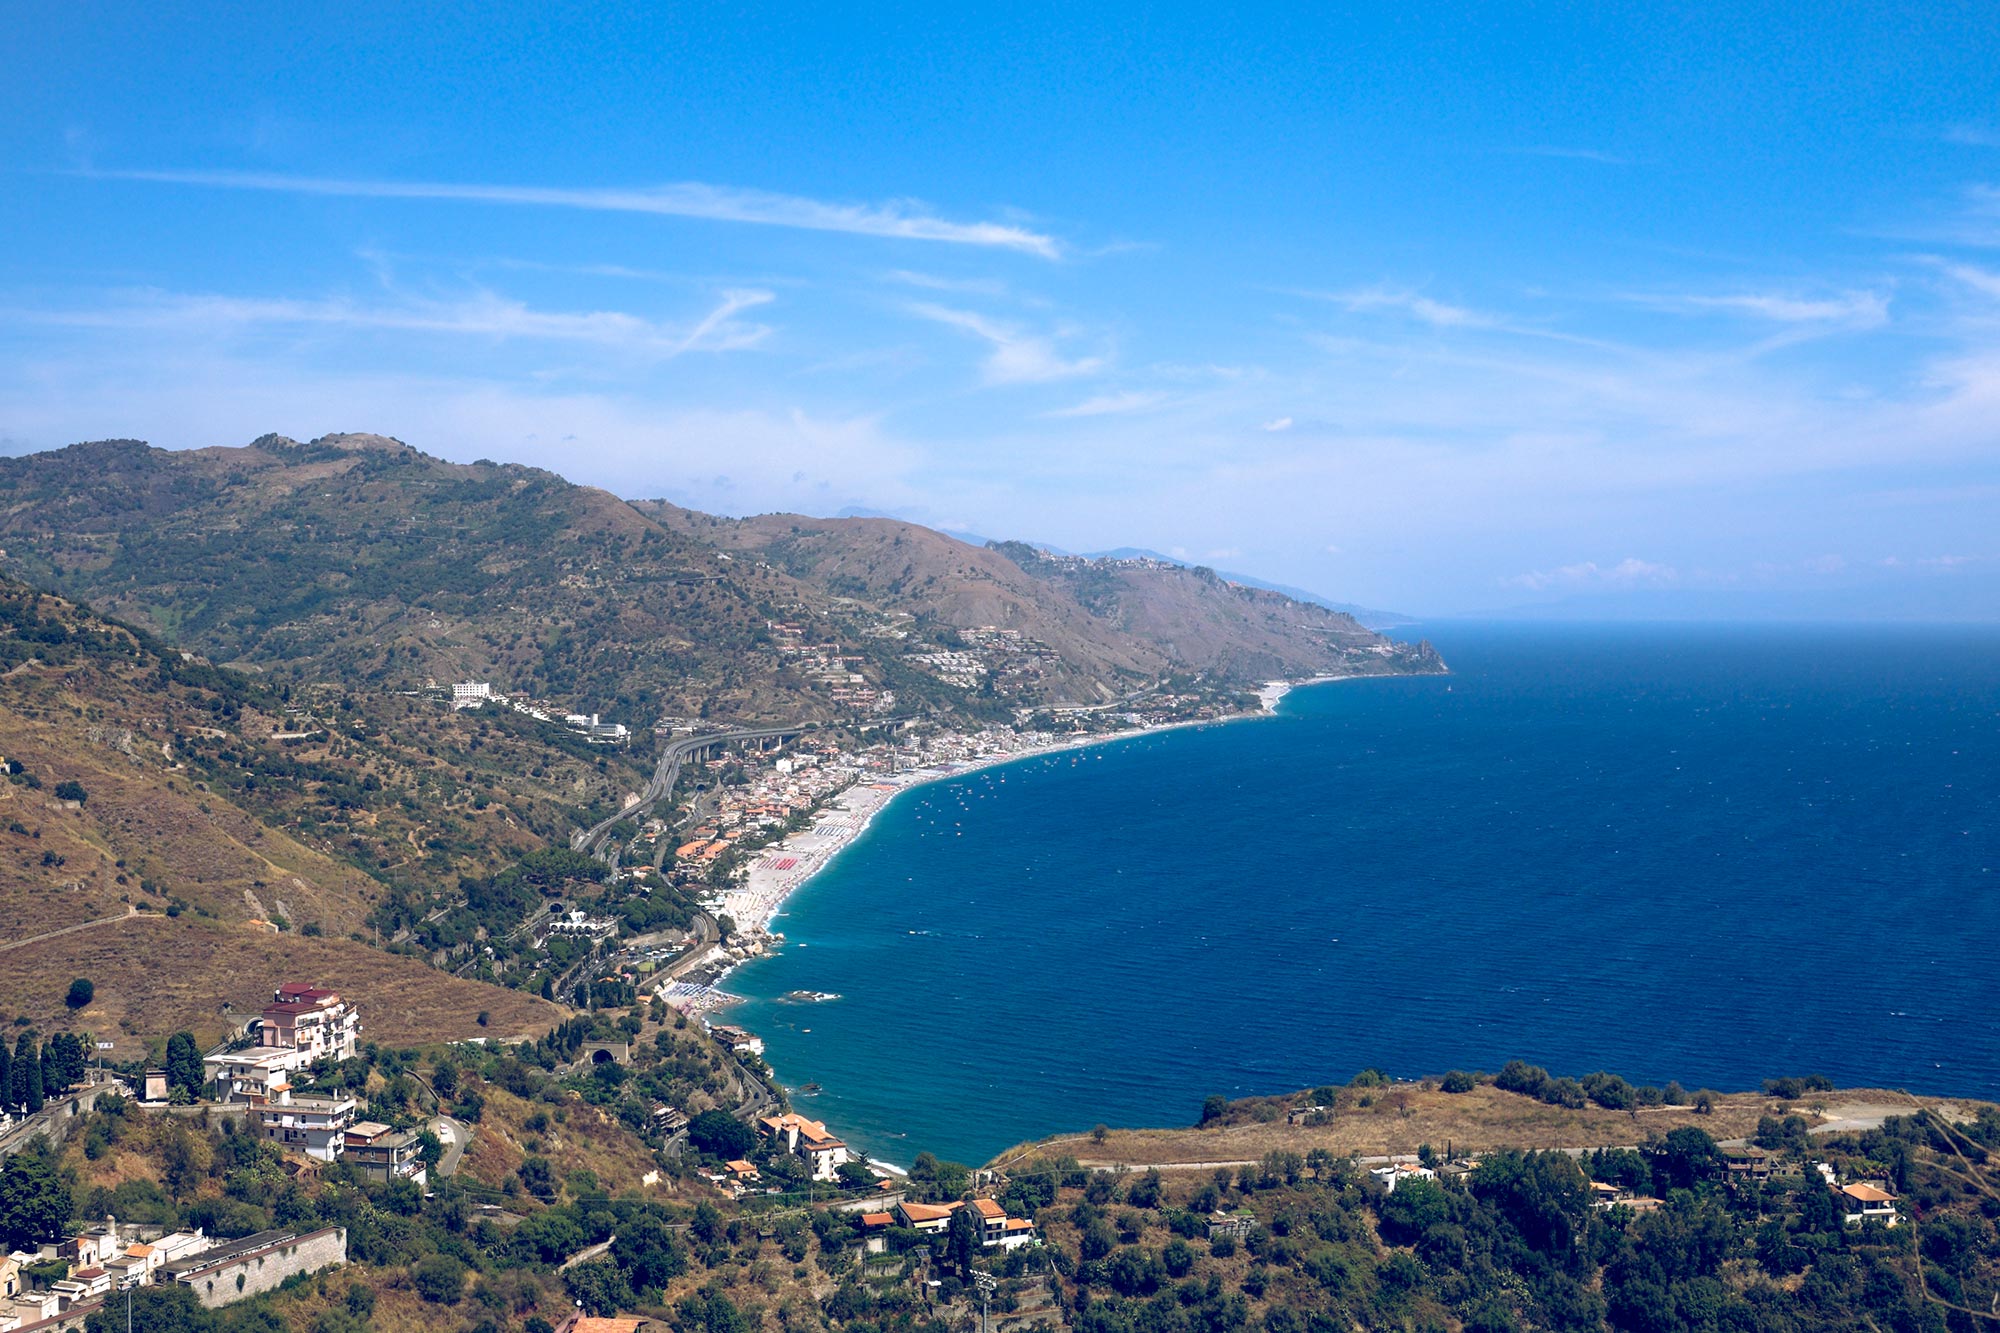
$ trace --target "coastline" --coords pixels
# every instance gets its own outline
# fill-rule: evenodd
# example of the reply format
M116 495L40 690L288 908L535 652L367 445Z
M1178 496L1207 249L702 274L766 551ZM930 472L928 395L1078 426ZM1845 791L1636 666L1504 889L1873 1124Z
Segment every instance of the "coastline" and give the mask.
M828 800L810 828L770 846L746 874L746 883L721 896L721 910L742 928L748 923L768 934L788 898L824 870L867 831L876 817L901 795L930 784L1036 758L1185 729L1224 725L1275 716L1278 703L1295 688L1343 680L1382 679L1387 675L1317 676L1297 681L1270 680L1256 691L1261 710L1224 717L1165 723L1105 734L1067 738L1012 751L998 752L944 766L931 766L871 779L859 779Z
M731 917L740 934L761 937L766 947L746 958L726 958L710 980L669 1001L704 1022L724 1021L721 1013L754 997L724 990L728 977L743 964L776 951L787 942L782 932L773 929L788 900L854 844L898 797L931 784L1019 762L1191 728L1216 726L1276 717L1282 700L1295 689L1341 681L1394 679L1404 673L1384 672L1267 681L1254 692L1259 708L1224 717L1184 720L1095 735L1070 737L889 775L864 775L833 796L816 812L812 826L767 847L745 874L745 883L722 895L713 912ZM900 1175L902 1166L871 1156L875 1168ZM768 1075L777 1086L790 1090L776 1069ZM720 959L720 945L712 951Z
M1274 717L1283 698L1295 689L1344 681L1389 679L1401 674L1384 672L1267 681L1254 692L1260 709L1224 717L1172 722L1104 734L1073 737L885 776L859 778L834 796L816 813L812 826L766 848L745 874L745 883L721 895L716 914L730 917L740 932L759 935L781 945L785 936L772 929L787 901L864 835L877 817L902 795L931 784L1027 760L1181 730L1225 725ZM724 964L706 988L710 994L694 1006L704 1012L730 1007L746 998L720 990L725 979L748 959Z

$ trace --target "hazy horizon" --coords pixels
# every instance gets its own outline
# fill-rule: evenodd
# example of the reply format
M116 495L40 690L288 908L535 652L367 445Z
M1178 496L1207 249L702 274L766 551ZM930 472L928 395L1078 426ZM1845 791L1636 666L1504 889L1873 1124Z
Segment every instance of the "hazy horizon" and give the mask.
M178 448L373 430L447 458L528 462L613 491L726 513L867 510L1081 551L1133 546L1411 615L1682 613L1880 619L2000 619L2000 27L1979 10L1805 9L1692 16L1626 9L1170 15L748 10L713 16L551 15L532 5L437 17L393 7L262 15L120 6L22 14L0 69L8 191L0 203L0 453L120 436Z

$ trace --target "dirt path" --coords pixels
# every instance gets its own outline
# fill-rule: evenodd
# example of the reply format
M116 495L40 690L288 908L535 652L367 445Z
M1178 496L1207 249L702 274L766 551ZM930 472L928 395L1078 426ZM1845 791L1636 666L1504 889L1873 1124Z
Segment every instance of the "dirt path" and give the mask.
M164 919L152 913L141 913L136 906L128 906L123 914L87 921L10 942L0 943L0 953L101 926L143 917L149 919Z

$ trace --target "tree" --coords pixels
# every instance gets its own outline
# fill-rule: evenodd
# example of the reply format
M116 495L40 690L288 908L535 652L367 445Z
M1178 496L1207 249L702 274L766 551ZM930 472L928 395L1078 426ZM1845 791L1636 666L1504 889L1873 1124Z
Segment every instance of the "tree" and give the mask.
M420 1261L412 1271L412 1285L422 1298L432 1303L455 1304L462 1298L466 1268L462 1262L452 1256L440 1253L431 1255Z
M528 1156L523 1162L518 1173L524 1187L537 1197L546 1200L553 1200L558 1192L553 1169L549 1159L539 1156Z
M131 1327L151 1333L213 1333L218 1327L218 1315L202 1307L193 1289L182 1283L168 1282L138 1288L130 1292ZM122 1294L108 1300L103 1308L89 1315L84 1324L85 1333L123 1333L127 1326L126 1300Z
M980 1224L976 1210L969 1206L961 1206L951 1214L945 1237L945 1260L957 1268L962 1276L969 1277L973 1262L981 1251Z
M86 1039L69 1033L58 1033L44 1049L44 1094L66 1089L82 1081L87 1074L90 1048Z
M1648 1145L1646 1152L1653 1168L1655 1191L1662 1196L1672 1189L1690 1189L1719 1175L1722 1169L1722 1156L1713 1139L1704 1131L1690 1126L1671 1130L1661 1141Z
M10 1111L14 1105L12 1091L12 1060L11 1053L5 1042L4 1037L0 1037L0 1114Z
M165 1059L165 1073L169 1089L183 1092L189 1100L198 1099L205 1081L200 1049L192 1033L180 1030L168 1040Z
M38 1150L25 1150L9 1157L0 1169L0 1242L8 1250L30 1248L44 1241L58 1240L65 1235L74 1209L71 1191L54 1158Z
M611 1255L636 1293L645 1293L652 1299L687 1268L687 1255L677 1239L653 1213L643 1211L621 1226L611 1248Z
M742 1158L756 1146L756 1133L747 1125L725 1111L711 1110L696 1116L689 1126L689 1142L700 1151L726 1159Z
M579 1303L588 1315L609 1316L634 1303L635 1295L621 1268L614 1262L603 1259L596 1259L573 1267L564 1273L564 1286L571 1298Z
M15 1048L12 1075L15 1105L28 1114L39 1112L45 1103L39 1047L30 1033L23 1032Z
M72 1009L80 1009L90 1004L94 996L94 983L86 978L76 978L71 983L66 996L66 1005Z
M88 794L83 785L74 780L65 780L57 784L54 789L55 798L64 802L73 801L81 804L87 802Z
M1227 1113L1229 1104L1227 1098L1219 1095L1209 1095L1204 1101L1201 1110L1199 1124L1206 1125L1219 1121Z

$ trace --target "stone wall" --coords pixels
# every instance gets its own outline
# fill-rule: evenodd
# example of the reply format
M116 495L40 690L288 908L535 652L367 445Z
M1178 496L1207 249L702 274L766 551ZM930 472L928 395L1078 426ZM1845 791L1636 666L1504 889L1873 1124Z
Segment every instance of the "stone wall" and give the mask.
M94 1109L99 1098L118 1090L118 1084L107 1079L49 1100L41 1112L23 1119L0 1137L0 1158L8 1157L35 1142L45 1142L52 1148L61 1147L74 1128Z
M192 1288L204 1307L215 1308L274 1289L289 1277L346 1264L346 1229L332 1227L308 1233L227 1259L216 1266L186 1274L177 1279Z

